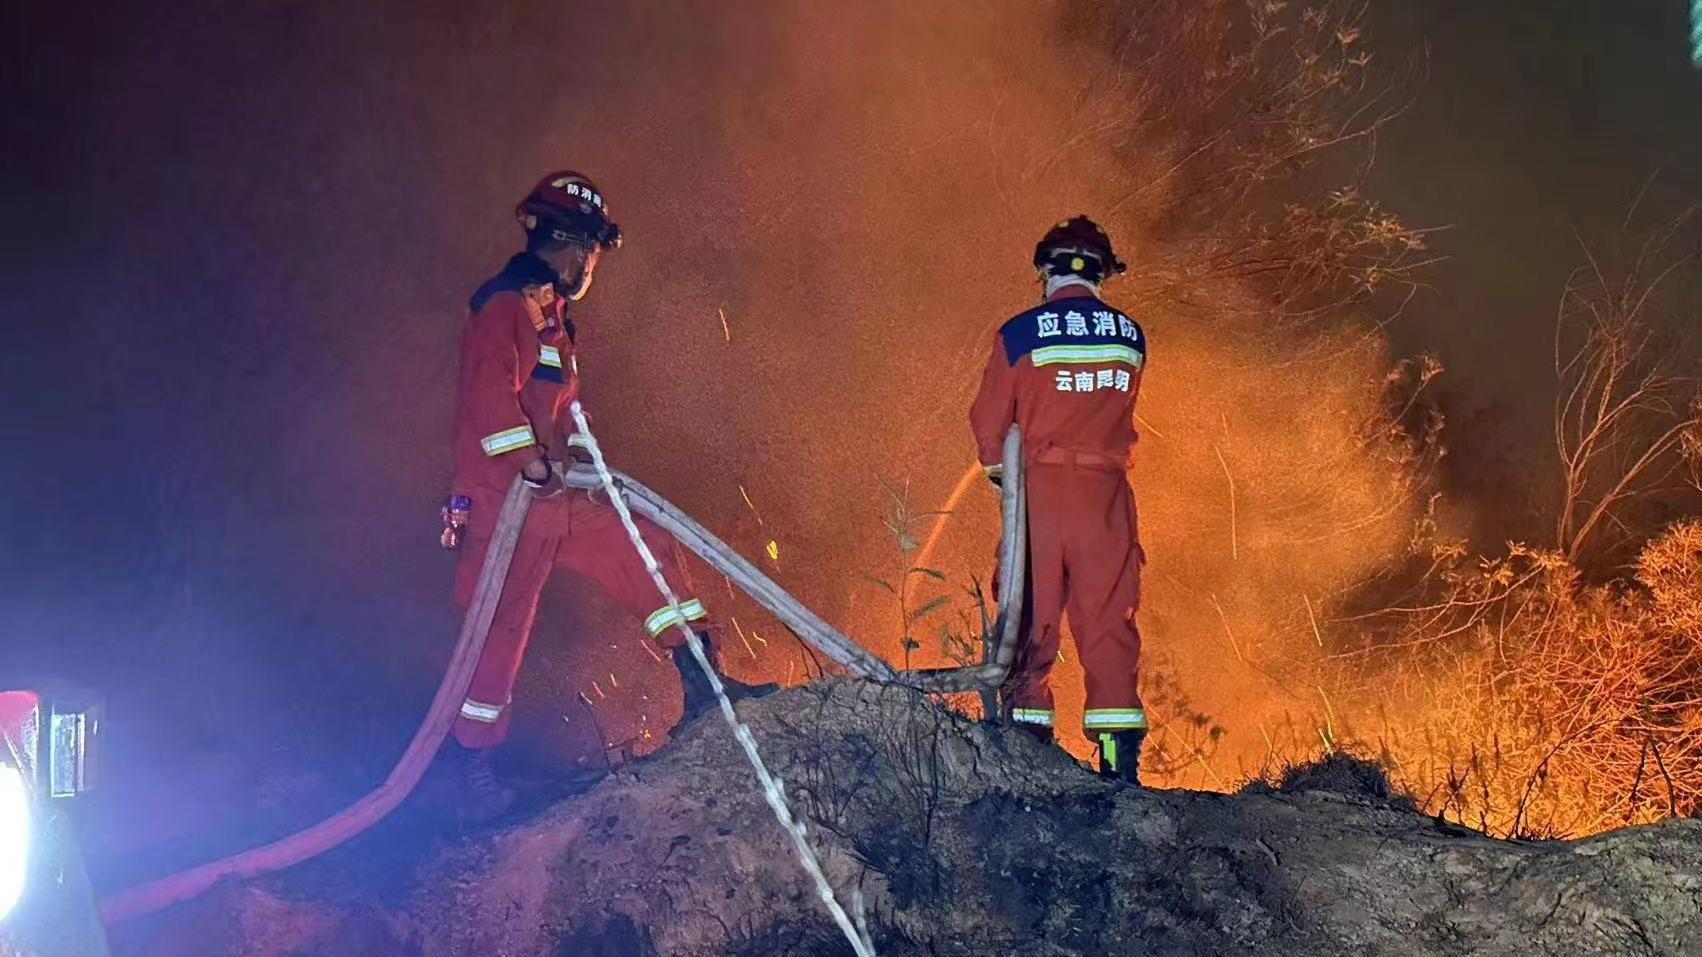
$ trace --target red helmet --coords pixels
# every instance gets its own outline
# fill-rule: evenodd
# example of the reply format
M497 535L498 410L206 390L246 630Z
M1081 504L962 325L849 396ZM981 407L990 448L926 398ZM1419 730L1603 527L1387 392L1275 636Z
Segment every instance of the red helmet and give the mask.
M570 170L563 170L546 175L516 207L516 216L531 238L547 243L583 242L596 244L607 249L619 248L621 241L621 229L609 217L607 202L600 190L584 175Z
M1059 222L1046 233L1036 246L1033 261L1035 268L1082 275L1096 282L1126 271L1127 265L1116 257L1110 239L1103 229L1083 214Z

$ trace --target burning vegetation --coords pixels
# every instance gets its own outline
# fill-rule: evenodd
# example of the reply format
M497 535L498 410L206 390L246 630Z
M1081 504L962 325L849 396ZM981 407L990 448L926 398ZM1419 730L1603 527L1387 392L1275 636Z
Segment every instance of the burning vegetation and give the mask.
M1562 294L1556 323L1554 433L1558 467L1555 538L1544 547L1511 544L1503 554L1484 556L1422 524L1403 595L1330 623L1342 650L1322 658L1332 683L1362 710L1352 733L1377 744L1384 760L1427 809L1493 833L1537 837L1577 836L1626 824L1697 814L1702 774L1702 525L1697 520L1696 452L1702 432L1702 383L1678 371L1689 357L1675 334L1696 325L1698 308L1677 277L1696 269L1695 257L1670 253L1672 234L1682 221L1634 243L1617 270L1593 252Z
M803 233L901 258L925 251L936 275L987 275L986 249L1024 250L1034 226L1081 207L1104 215L1134 268L1106 294L1148 326L1154 343L1133 475L1146 550L1143 684L1155 723L1145 766L1151 784L1226 790L1322 753L1373 754L1423 809L1501 834L1577 835L1694 810L1698 789L1698 637L1679 583L1694 579L1699 445L1693 355L1677 337L1697 316L1682 216L1615 255L1589 246L1556 316L1553 457L1529 487L1552 537L1504 548L1479 542L1469 511L1510 509L1446 478L1446 451L1471 425L1446 421L1448 373L1434 356L1394 356L1386 333L1424 293L1438 226L1412 226L1378 203L1367 184L1378 136L1421 91L1423 66L1370 53L1362 4L1164 0L1139 4L1056 3L990 18L944 6L904 6L903 27L782 2L764 6L765 32L714 31L718 50L744 65L737 84L708 87L729 135L685 174L635 170L703 194L672 227L737 281L710 307L701 348L723 374L684 393L662 376L650 407L679 410L679 428L722 440L700 449L706 467L738 482L735 496L677 477L663 486L806 600L891 661L925 668L977 656L995 523L964 455L963 418L983 337L1022 293L1010 282L953 290L957 311L918 329L915 304L949 295L936 283L790 240ZM667 692L642 682L647 662L595 651L535 671L537 697L568 681L570 727L590 713L598 739L653 750ZM820 674L820 661L774 634L729 590L744 671L792 684ZM809 314L845 333L843 395L763 382L769 363L815 361L819 327L764 319ZM1063 743L1082 757L1078 664L1069 645L1054 675ZM640 262L668 299L699 302L728 277ZM614 336L597 344L607 362L648 376L659 360ZM666 476L678 465L642 443L621 449L636 474ZM958 244L898 224L950 205ZM925 151L892 151L897 142L941 144L956 160L946 171ZM618 435L653 413L604 408ZM727 234L763 253L747 261L709 237ZM802 140L788 133L804 114L826 119ZM871 78L865 57L895 64L893 77ZM869 448L892 449L893 460L868 468ZM652 36L687 51L701 36ZM769 279L809 274L815 289ZM561 735L561 714L534 716Z
M1702 556L1696 522L1702 397L1681 332L1696 325L1695 256L1677 252L1690 220L1679 216L1643 240L1628 221L1622 250L1582 246L1585 265L1563 291L1555 329L1553 474L1532 477L1534 526L1551 520L1554 539L1486 550L1449 500L1472 496L1444 480L1446 372L1434 357L1393 358L1382 333L1422 291L1432 231L1407 225L1362 191L1379 128L1398 117L1415 71L1374 62L1361 43L1361 9L1350 4L1221 3L1128 5L1115 17L1082 14L1067 42L1096 42L1110 64L1101 87L1079 92L1071 115L1081 143L1101 148L1128 172L1104 197L1138 247L1133 277L1113 294L1154 323L1155 365L1138 421L1144 437L1133 474L1151 563L1141 625L1148 639L1144 681L1155 721L1147 772L1154 784L1225 790L1321 753L1373 754L1424 810L1498 834L1562 837L1695 812L1702 785ZM951 607L930 569L903 614L902 653L960 658L979 611L963 601L951 623L924 626L919 619ZM978 555L936 560L931 537L920 565L968 583ZM1058 726L1073 726L1081 703L1062 697ZM1060 689L1075 684L1071 659L1054 674ZM908 555L918 541L899 530L898 547ZM1077 736L1065 742L1080 756L1090 747ZM891 633L874 621L859 634ZM961 482L946 510L958 512Z
M184 396L138 396L148 445L181 451L179 465L140 477L155 564L133 576L155 617L132 663L217 661L225 678L184 700L184 675L157 676L162 725L244 729L219 746L253 753L267 740L253 714L299 709L276 736L299 745L303 764L346 760L356 740L368 776L439 673L418 651L445 606L434 559L397 531L441 495L441 435L454 371L446 360L465 287L499 253L496 225L515 182L571 155L620 191L633 238L579 330L596 359L586 396L624 469L657 486L887 662L923 668L975 658L986 607L995 514L969 461L964 416L988 335L1032 294L1022 254L1060 215L1089 211L1105 224L1134 268L1105 295L1142 323L1153 343L1132 477L1142 519L1148 784L1232 792L1287 769L1356 755L1377 760L1395 791L1431 814L1503 836L1582 836L1625 824L1696 815L1702 793L1702 396L1686 331L1699 326L1693 220L1672 216L1644 240L1628 222L1621 250L1583 245L1583 267L1561 293L1554 343L1552 455L1528 490L1537 503L1523 544L1485 543L1473 514L1515 508L1451 480L1452 410L1443 363L1399 353L1388 336L1427 292L1440 241L1377 200L1369 179L1379 137L1421 91L1423 64L1371 53L1362 2L1054 0L994 7L762 0L683 15L666 4L520 5L489 22L398 6L357 18L331 4L230 15L228 40L166 63L169 38L204 10L149 17L94 68L109 128L76 150L108 160L87 182L92 207L131 192L175 211L167 228L119 230L97 258L129 270L109 295L128 304L88 325L104 334L163 317L89 359L112 383L141 371L186 383ZM517 696L516 723L557 774L562 751L661 749L678 690L626 623L601 619L597 597L570 590L545 599L542 644ZM822 675L818 660L716 579L703 580L733 632L734 672L795 685ZM930 775L885 778L878 805L931 826ZM997 746L997 731L921 713L926 747ZM1080 669L1066 644L1056 724L1077 757ZM349 711L347 734L307 733L326 700L384 703ZM253 237L296 237L295 256L259 257ZM1070 774L1062 757L1027 753L1012 765ZM265 135L198 144L264 116ZM1172 793L1222 824L1218 796ZM374 127L372 99L410 105ZM429 250L430 269L374 252ZM208 354L268 357L200 370ZM551 64L547 93L518 64ZM211 289L199 312L182 308L184 289ZM321 51L276 61L275 47Z

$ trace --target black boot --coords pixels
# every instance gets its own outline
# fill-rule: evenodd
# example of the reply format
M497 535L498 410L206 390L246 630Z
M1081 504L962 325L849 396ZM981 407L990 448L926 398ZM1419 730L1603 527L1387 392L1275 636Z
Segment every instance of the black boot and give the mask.
M1129 784L1138 785L1140 753L1146 732L1143 728L1100 733L1097 737L1100 749L1100 776L1121 780Z
M688 646L683 645L672 650L673 661L680 673L684 700L681 721L687 721L716 706L717 700L708 678L703 672ZM727 676L722 668L713 640L708 634L699 634L699 639L702 643L705 654L720 679L729 699L735 702L747 699L764 697L779 690L779 685L772 683L750 685Z
M487 822L498 817L508 810L514 799L514 792L498 782L493 763L493 750L488 748L468 750L465 758L464 783L467 793L467 798L464 807L467 816L475 823Z
M1044 744L1057 744L1057 740L1052 735L1052 729L1042 724L1031 724L1020 719L1015 725L1021 732Z

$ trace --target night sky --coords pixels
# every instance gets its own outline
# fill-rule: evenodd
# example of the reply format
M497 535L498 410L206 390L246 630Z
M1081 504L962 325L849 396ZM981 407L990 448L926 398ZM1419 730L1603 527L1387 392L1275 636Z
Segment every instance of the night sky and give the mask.
M148 756L250 749L298 764L356 749L361 770L379 769L424 702L454 634L449 561L436 547L438 501L445 492L457 325L466 296L517 244L512 204L541 171L575 165L601 181L632 241L607 263L587 308L588 400L624 466L696 513L750 555L780 537L783 580L830 616L847 614L842 574L808 570L846 551L873 555L880 532L874 478L931 454L941 463L916 475L929 496L950 487L967 455L961 420L973 382L944 359L981 350L981 331L1022 306L1032 228L1057 214L1040 201L1005 214L974 189L928 188L964 161L923 122L901 127L864 110L907 73L883 74L881 42L861 43L839 63L837 34L883 37L874 14L767 16L764 3L713 5L518 3L484 15L463 3L179 3L149 8L23 0L0 12L0 316L0 435L7 451L0 473L0 674L56 674L97 687L112 700L116 743ZM1394 354L1438 353L1451 418L1476 423L1448 473L1465 514L1490 513L1545 456L1554 301L1585 237L1612 232L1646 181L1643 209L1655 222L1702 197L1702 74L1690 65L1682 0L1548 4L1415 0L1373 5L1372 42L1379 58L1424 58L1425 77L1407 113L1382 134L1367 191L1417 226L1442 226L1428 288L1390 332ZM992 27L954 40L952 64L1021 63L1023 32ZM964 340L909 318L901 335L854 309L862 298L964 316ZM941 267L928 256L962 221L1006 242ZM796 69L808 57L872 75L851 94ZM1529 533L1519 520L1480 519L1486 539ZM897 242L872 242L880 216L912 223ZM783 97L765 85L777 74L803 78ZM915 201L882 205L889 179ZM761 508L762 524L740 503L741 484ZM757 663L778 677L790 658Z
M1548 420L1553 379L1551 330L1560 290L1568 274L1582 264L1581 241L1599 249L1614 238L1646 185L1633 226L1648 230L1663 224L1702 197L1702 74L1688 60L1686 3L1649 1L1623 4L1573 2L1544 4L1437 2L1377 5L1383 43L1427 46L1429 81L1403 121L1391 125L1381 144L1369 190L1415 223L1450 227L1434 244L1451 259L1435 269L1413 321L1396 324L1390 332L1398 352L1435 351L1449 369L1445 388L1455 394L1458 422L1482 423L1480 435L1463 428L1455 436L1465 493L1495 507L1552 462ZM1534 533L1490 507L1484 534L1491 540Z

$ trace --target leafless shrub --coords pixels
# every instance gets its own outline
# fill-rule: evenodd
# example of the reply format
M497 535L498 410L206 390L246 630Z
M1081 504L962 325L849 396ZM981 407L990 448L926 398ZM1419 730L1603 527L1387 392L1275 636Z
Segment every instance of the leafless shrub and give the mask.
M1376 801L1409 802L1408 796L1390 779L1383 759L1373 752L1352 747L1334 749L1309 760L1299 761L1284 761L1266 768L1257 778L1242 788L1242 793L1261 793L1274 792L1297 793L1319 791L1358 796Z
M1164 715L1164 720L1149 733L1149 742L1142 762L1144 772L1155 780L1184 781L1197 771L1199 780L1205 787L1227 787L1231 779L1216 767L1214 762L1226 732L1224 727L1208 713L1195 706L1186 693L1173 677L1171 668L1147 668L1143 681L1143 696L1150 712Z
M1673 304L1665 295L1685 269L1696 269L1695 254L1674 254L1671 239L1689 218L1689 212L1650 236L1622 242L1621 266L1605 263L1599 253L1585 246L1586 265L1572 274L1561 297L1555 324L1555 365L1558 387L1553 416L1555 441L1561 464L1561 504L1555 524L1555 546L1574 564L1636 544L1639 528L1624 518L1638 503L1666 498L1683 489L1687 466L1694 486L1698 448L1702 446L1702 379L1682 372L1684 337L1702 316L1692 304Z
M1115 36L1114 71L1083 97L1082 136L1105 136L1132 170L1131 185L1112 206L1112 213L1139 213L1160 244L1144 253L1136 294L1219 316L1242 309L1261 312L1267 334L1281 335L1322 320L1338 321L1345 310L1392 289L1403 303L1418 286L1421 270L1436 258L1427 249L1427 231L1412 228L1360 193L1356 185L1370 167L1378 132L1402 112L1415 79L1412 66L1381 68L1363 42L1365 3L1331 0L1301 5L1278 0L1172 0L1119 5L1113 14L1098 9L1083 26ZM1257 299L1237 305L1221 295L1225 282L1257 291ZM1279 187L1284 201L1269 202Z
M832 700L832 688L815 689L823 711L812 720L820 733L804 737L809 745L793 754L786 775L809 816L820 826L851 841L853 851L865 865L884 874L894 894L902 898L939 893L949 880L931 849L939 817L955 797L947 793L941 753L947 742L965 733L964 720L920 693L900 688L869 685L858 692L884 698L871 706L894 718L849 728L824 718L826 708L844 706Z

